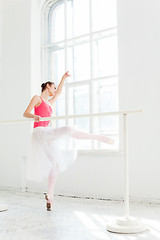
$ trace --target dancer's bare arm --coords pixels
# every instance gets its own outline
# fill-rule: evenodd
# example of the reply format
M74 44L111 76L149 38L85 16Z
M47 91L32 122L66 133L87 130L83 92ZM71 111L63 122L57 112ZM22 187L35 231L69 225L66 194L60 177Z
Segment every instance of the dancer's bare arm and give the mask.
M34 121L39 121L41 117L37 115L32 114L31 112L34 107L38 102L39 104L39 97L40 96L37 95L33 96L33 97L30 102L27 108L23 114L24 117L29 118L33 118L36 120Z
M68 73L70 71L67 71L62 77L62 78L59 84L56 92L54 97L53 98L49 100L50 104L52 105L55 101L60 95L61 94L65 79L70 76Z

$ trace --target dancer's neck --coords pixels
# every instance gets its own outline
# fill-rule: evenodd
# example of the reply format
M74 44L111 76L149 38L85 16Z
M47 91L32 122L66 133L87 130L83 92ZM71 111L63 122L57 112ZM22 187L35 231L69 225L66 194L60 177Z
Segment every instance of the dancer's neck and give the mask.
M49 97L49 93L47 91L43 93L42 92L41 97L47 102Z

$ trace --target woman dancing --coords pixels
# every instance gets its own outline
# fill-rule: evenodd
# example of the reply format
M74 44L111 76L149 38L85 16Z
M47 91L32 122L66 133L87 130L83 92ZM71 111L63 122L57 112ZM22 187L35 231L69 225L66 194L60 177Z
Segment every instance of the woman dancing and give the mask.
M58 144L59 139L65 139L67 143L71 139L92 139L97 140L103 142L107 144L113 144L114 140L110 138L100 135L92 134L78 130L73 127L65 126L63 127L53 128L49 125L50 121L40 121L42 117L51 117L52 113L52 108L53 104L57 99L60 95L64 84L65 79L70 76L67 71L63 76L59 84L57 90L54 82L49 81L41 85L41 96L34 95L29 104L27 108L23 114L24 117L30 118L34 118L34 124L32 133L31 138L31 154L27 164L27 179L41 182L45 177L48 177L48 193L44 193L46 201L46 206L48 211L51 211L52 206L53 202L54 189L57 178L59 172L65 171L73 162L76 158L76 150L66 152L60 150L59 142ZM34 114L30 113L34 107ZM48 99L49 97L53 97L49 100Z

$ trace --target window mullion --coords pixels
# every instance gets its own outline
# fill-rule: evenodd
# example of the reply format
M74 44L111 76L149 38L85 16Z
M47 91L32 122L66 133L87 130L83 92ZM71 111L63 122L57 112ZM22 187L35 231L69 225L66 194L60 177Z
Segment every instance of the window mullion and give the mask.
M65 31L65 72L67 71L68 63L68 53L67 38L67 0L64 0L64 13L65 29L64 27ZM68 103L69 105L68 98L68 93L69 89L68 88L67 81L65 81L65 115L68 116ZM66 125L68 125L69 120L67 117L65 121Z
M44 21L42 21L43 25L42 23L42 35L41 42L42 40L41 44L42 46L46 46L45 45L48 41L48 29L49 31L48 24L48 13L50 8L48 7L46 7L44 13L43 11L44 16L42 17L44 17ZM42 59L41 63L43 67L42 68L42 82L44 82L48 77L48 50L49 52L48 48L46 49L42 48L41 51L42 49L41 55L42 53Z
M93 85L93 41L92 24L92 0L89 0L89 7L90 23L90 68L91 78L90 82L89 97L89 109L90 113L93 113ZM94 121L93 123L93 117L90 117L89 122L90 120L90 132L93 133L94 129L93 125ZM95 144L93 140L92 142L91 149L94 149Z

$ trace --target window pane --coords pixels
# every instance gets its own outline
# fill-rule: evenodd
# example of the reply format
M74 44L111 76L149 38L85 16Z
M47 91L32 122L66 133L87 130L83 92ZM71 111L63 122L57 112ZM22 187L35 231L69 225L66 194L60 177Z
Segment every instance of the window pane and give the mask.
M56 127L61 127L65 126L65 122L67 121L64 120L56 120Z
M87 118L84 118L80 119L70 119L69 122L70 126L74 126L75 128L76 129L82 131L88 132L89 134L89 119ZM76 139L77 145L79 150L80 149L91 149L91 140L89 139Z
M117 133L118 131L118 126L119 128L118 121L118 116L108 116L104 117L100 117L99 120L99 130L100 134L108 134L106 133L110 134Z
M107 79L94 81L94 110L96 112L108 112L117 111L118 109L118 79L116 78L109 78ZM95 146L97 148L113 149L117 149L118 147L118 140L119 122L119 118L116 116L104 116L106 117L102 117L96 118L94 120L94 128L96 133L99 134L105 135L109 137L111 137L115 140L115 144L113 146L111 145L101 143L97 142Z
M70 87L69 90L69 114L82 114L89 113L89 86L85 85L86 86Z
M60 96L57 100L53 105L52 110L53 110L52 115L52 117L64 116L65 114L65 90L66 89L62 90L62 92ZM53 119L52 122L52 127L60 127L65 126L66 122L66 120L64 119Z
M107 28L114 27L117 25L117 21L116 4L116 0L92 0L92 5L93 23L93 31L96 31L101 30Z
M56 102L56 116L64 116L65 114L65 87L63 87L61 94L58 98Z
M88 43L83 43L85 44L80 44L73 46L68 47L68 69L72 70L71 71L71 76L74 76L67 81L78 81L85 80L89 79L91 74L90 73L90 44Z
M119 117L117 116L106 116L104 117L95 118L94 121L94 125L95 133L98 134L103 135L110 138L114 139L115 143L112 145L99 142L96 142L94 145L96 149L118 149L119 147Z
M73 0L67 2L67 38L70 38L74 36L81 35L88 33L89 33L89 0Z
M57 88L58 86L58 85L62 77L65 72L65 54L64 49L59 49L61 50L53 51L51 53L51 61L50 66L51 78L53 82L55 82Z
M97 112L104 112L117 111L118 109L118 79L116 78L109 78L107 79L99 80L95 80L93 85L94 87L94 92L93 90L94 96L94 111Z
M117 36L114 36L102 39L101 39L94 41L93 46L93 55L94 65L93 69L94 73L94 77L101 77L110 75L114 75L118 74L118 57L117 40Z
M105 135L105 136L113 138L115 141L114 145L106 144L98 142L97 143L96 147L102 149L100 148L111 149L118 149L119 145L118 132L119 134L119 117L117 116L108 116L104 117L99 117L99 119L97 119L97 125L100 125L97 128L98 131L97 132L98 134Z
M49 42L54 42L64 40L65 27L64 24L64 2L59 2L61 3L54 4L50 11L49 20Z

